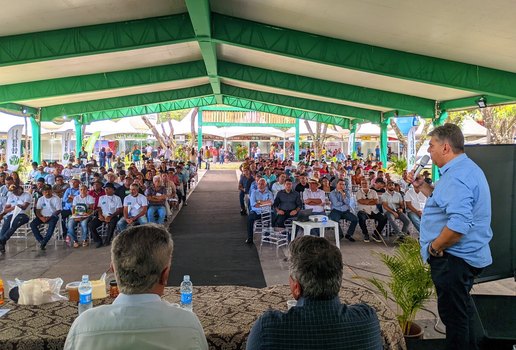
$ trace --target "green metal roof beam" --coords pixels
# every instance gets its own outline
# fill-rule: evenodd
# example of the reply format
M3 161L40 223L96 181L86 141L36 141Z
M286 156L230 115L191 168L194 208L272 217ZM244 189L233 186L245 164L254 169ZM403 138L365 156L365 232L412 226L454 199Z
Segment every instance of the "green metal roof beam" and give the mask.
M43 121L50 121L57 117L70 116L87 113L145 105L190 98L211 95L212 93L210 85L204 85L167 91L142 94L96 100L51 106L42 108L41 117Z
M516 99L516 73L405 52L332 38L312 34L268 25L213 13L212 20L213 25L212 34L213 39L218 42L324 64L425 83L475 92L510 99Z
M400 109L410 110L414 113L431 118L434 114L434 109L435 101L413 96L395 93L334 82L259 68L223 61L219 61L219 75L222 77L240 81L248 82L319 96L343 100L366 104L391 109Z
M301 110L300 109L284 107L237 97L231 96L224 94L223 97L224 104L236 107L280 115L295 118L320 122L340 126L348 130L350 123L349 119L325 114Z
M26 116L35 115L40 111L36 108L14 103L2 103L4 104L0 104L0 110L6 111L7 113L19 116Z
M280 106L285 106L291 108L296 108L326 114L332 114L337 116L360 119L365 119L371 122L379 123L381 114L380 112L367 109L342 105L334 103L325 102L283 95L275 94L253 90L245 89L224 84L222 84L222 90L223 94L262 102Z
M180 80L184 80L206 76L206 70L203 61L194 61L177 64L103 73L54 79L45 80L7 85L3 85L0 91L0 103L18 101L29 100L74 94L78 94L105 90L118 89L142 85L154 84Z
M205 96L203 97L193 98L160 103L121 109L110 110L99 112L90 113L83 115L83 122L87 124L96 121L112 119L156 113L166 112L197 107L207 106L216 104L215 96Z
M81 27L62 29L42 32L0 37L0 66L4 66L58 59L141 48L187 42L195 40L195 35L188 14L179 14L170 16Z
M507 103L514 102L515 99L511 100L508 99L485 95L479 95L481 96L476 96L459 99L443 101L439 102L439 107L441 111L456 110L473 108L478 107L477 102L482 96L485 99L488 106L490 105L501 104Z
M220 88L220 79L217 70L217 61L216 44L211 41L211 14L210 5L208 0L186 0L186 4L190 17L194 31L200 47L202 56L204 60L213 92L214 93L218 103L222 104L222 98Z

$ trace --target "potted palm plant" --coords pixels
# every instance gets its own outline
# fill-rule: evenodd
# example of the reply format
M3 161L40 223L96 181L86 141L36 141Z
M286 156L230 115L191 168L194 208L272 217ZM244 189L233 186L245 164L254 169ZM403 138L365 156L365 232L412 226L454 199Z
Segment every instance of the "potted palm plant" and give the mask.
M371 283L386 300L390 297L397 305L397 317L405 337L415 337L422 338L423 331L420 326L414 323L416 314L425 304L434 293L434 285L431 277L429 265L425 264L420 254L420 246L418 240L408 237L395 249L394 254L376 253L382 262L389 270L389 277L385 280L381 280L375 277L370 278L360 277Z

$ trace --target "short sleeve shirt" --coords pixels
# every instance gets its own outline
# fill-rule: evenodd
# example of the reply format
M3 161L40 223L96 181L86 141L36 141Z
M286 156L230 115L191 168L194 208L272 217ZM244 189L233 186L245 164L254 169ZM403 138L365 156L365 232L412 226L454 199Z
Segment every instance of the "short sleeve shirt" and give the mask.
M52 197L48 198L44 196L43 196L39 198L37 203L36 208L37 209L41 210L41 215L48 217L52 215L55 211L62 210L62 204L61 200L58 196L54 195Z
M128 196L124 198L123 207L127 206L128 208L128 212L130 217L133 217L138 215L142 207L147 206L148 206L148 202L147 198L143 195L139 193L136 197L131 195Z
M107 216L111 215L116 212L116 210L122 207L122 202L120 198L116 195L108 196L109 195L104 195L99 198L99 202L98 204L103 216Z
M26 192L25 192L18 196L17 196L12 193L8 194L6 205L11 205L9 206L13 207L17 205L22 205L26 203L30 203L32 200L30 194ZM30 205L23 212L28 215Z

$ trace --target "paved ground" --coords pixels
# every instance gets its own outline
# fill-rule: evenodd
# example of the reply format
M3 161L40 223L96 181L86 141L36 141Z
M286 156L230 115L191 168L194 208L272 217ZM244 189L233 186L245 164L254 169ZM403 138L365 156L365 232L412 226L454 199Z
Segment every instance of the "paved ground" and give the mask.
M65 247L60 241L55 246L51 240L46 251L41 251L36 247L34 239L30 236L28 242L13 239L9 241L6 254L0 257L0 275L4 280L11 280L15 278L26 279L41 277L61 277L65 283L80 280L81 274L87 274L96 278L109 268L110 254L108 246L97 249L91 247L74 249ZM392 252L393 246L386 247L379 243L365 243L361 241L361 236L357 230L356 237L358 242L352 243L346 240L341 240L341 249L345 265L344 284L357 284L366 286L363 281L355 279L356 275L382 277L387 271L373 254L374 251ZM261 263L267 285L282 284L288 284L288 268L286 260L286 250L281 248L277 257L275 247L265 245L260 249L258 242L258 248ZM474 286L473 292L480 294L516 295L516 284L513 279L498 281ZM434 299L427 304L427 309L418 313L417 319L426 326L425 337L429 338L442 337L439 333L433 330L436 319L436 304ZM235 211L239 211L239 204L235 202ZM242 227L242 237L245 237L245 227ZM436 328L443 330L443 325L439 324ZM391 307L395 307L392 302L387 302ZM203 169L200 173L201 179L204 174ZM170 221L178 214L176 211Z

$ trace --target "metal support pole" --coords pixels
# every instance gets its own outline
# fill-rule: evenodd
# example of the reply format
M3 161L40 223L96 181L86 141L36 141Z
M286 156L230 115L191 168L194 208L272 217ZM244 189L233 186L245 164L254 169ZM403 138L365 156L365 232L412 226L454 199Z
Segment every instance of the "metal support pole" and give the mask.
M388 143L387 128L389 124L389 119L391 118L385 118L387 119L383 120L383 113L382 116L382 120L380 124L381 129L380 136L380 159L382 163L383 167L387 167L387 150L388 152L387 143Z
M299 153L300 149L299 140L300 139L299 124L300 122L298 118L296 118L295 125L295 139L294 156L294 160L295 162L299 162Z
M32 161L34 162L41 163L41 127L39 122L38 121L34 116L29 117L31 123L32 129Z
M199 152L202 148L202 109L199 109L198 112L197 116L198 118L198 125L197 142L198 146L197 148Z
M433 124L434 128L443 125L446 120L448 117L448 111L444 111L440 113L439 117L433 120ZM438 180L440 176L439 175L438 168L433 162L432 167L432 180L434 183Z
M82 133L82 124L79 120L75 119L74 118L75 132L76 141L75 152L75 156L77 160L79 156L79 153L82 149L83 143L83 139L84 135Z

